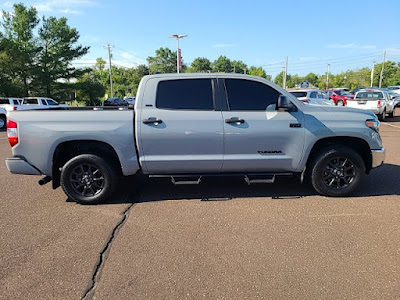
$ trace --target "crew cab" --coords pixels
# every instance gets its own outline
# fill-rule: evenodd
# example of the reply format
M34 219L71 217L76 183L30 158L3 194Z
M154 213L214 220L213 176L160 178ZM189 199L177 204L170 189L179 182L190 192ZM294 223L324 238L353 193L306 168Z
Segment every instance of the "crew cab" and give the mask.
M389 93L382 89L364 89L366 90L361 90L356 93L354 99L348 99L347 105L350 107L362 109L371 111L378 116L379 121L384 121L387 114L390 118L394 118L395 103L395 99L388 94Z
M279 176L290 176L302 180L309 180L316 191L323 195L336 197L348 195L355 191L365 175L383 163L385 152L379 133L379 122L374 114L370 111L330 106L307 105L280 87L263 78L240 74L156 74L143 77L139 85L134 109L125 107L64 108L54 111L15 111L9 113L7 132L13 155L5 160L9 171L16 174L45 175L40 184L52 181L53 189L61 185L68 198L83 204L100 203L112 196L119 182L119 177L140 173L153 177L170 177L173 184L199 184L203 177L230 175L243 177L248 184L271 183Z

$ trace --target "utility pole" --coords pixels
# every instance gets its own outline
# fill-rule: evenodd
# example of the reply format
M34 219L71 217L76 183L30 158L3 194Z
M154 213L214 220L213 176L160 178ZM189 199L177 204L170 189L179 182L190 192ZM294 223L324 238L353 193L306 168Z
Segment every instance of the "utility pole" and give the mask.
M327 67L327 72L326 87L327 91L329 88L329 78L330 68L330 64L328 64Z
M176 38L177 40L177 73L180 73L181 63L181 51L179 47L179 39L182 38L187 37L187 35L182 35L174 34L168 37L171 38Z
M373 86L373 82L374 74L375 66L376 62L374 60L373 62L373 66L371 72L371 82L370 86L372 87Z
M288 57L285 57L285 64L284 68L283 81L283 87L285 90L286 86L287 77L288 63Z
M379 88L381 88L382 84L383 76L384 68L386 57L386 51L384 51L383 62L381 71L380 76L379 84Z
M112 68L111 59L112 55L111 52L111 48L116 47L114 46L113 46L109 44L106 46L103 47L108 49L109 61L109 69L110 79L110 83L111 97L113 97L113 87L112 72Z

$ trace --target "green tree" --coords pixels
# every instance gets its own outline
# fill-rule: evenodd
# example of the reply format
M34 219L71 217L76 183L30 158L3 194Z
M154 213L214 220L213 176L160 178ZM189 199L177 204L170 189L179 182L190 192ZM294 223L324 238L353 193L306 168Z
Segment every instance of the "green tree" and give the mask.
M310 72L312 73L307 74L304 78L304 80L308 81L311 85L316 86L318 81L318 76L314 73Z
M32 80L33 69L37 54L39 50L34 35L34 30L39 22L36 9L32 7L28 9L22 3L13 5L14 11L11 13L3 11L3 18L2 27L4 31L4 37L6 46L3 50L7 52L7 59L12 63L8 65L7 72L10 76L19 81L23 84L24 88L23 94L27 96L29 92Z
M176 73L177 71L177 61L176 52L171 51L169 48L161 48L157 50L156 51L156 56L147 58L148 63L151 74L158 73Z
M102 104L100 99L104 96L105 92L105 86L100 83L98 79L94 70L92 72L85 74L79 79L75 85L76 89L76 97L81 101L85 101L86 105L93 106Z
M265 71L262 67L258 67L252 66L248 69L247 74L249 74L250 75L262 77L266 79L270 80L272 79L271 75L267 75Z
M209 59L203 57L199 57L199 58L194 59L189 69L190 72L203 72L205 73L211 71L212 69L211 63Z
M213 72L230 73L233 71L232 65L230 59L229 59L225 56L221 56L213 62L212 66Z
M41 49L38 59L36 71L36 82L41 88L41 92L44 92L46 96L52 96L52 93L56 93L53 89L61 88L60 80L68 80L79 77L87 71L83 69L77 69L71 65L71 61L86 55L90 47L85 47L81 45L77 45L79 38L79 33L75 28L71 28L67 23L67 19L63 17L59 19L52 17L47 18L43 17L43 23L39 30L38 38Z
M234 60L231 62L232 68L232 72L237 73L239 73L244 74L248 67L245 63L239 60L239 61Z

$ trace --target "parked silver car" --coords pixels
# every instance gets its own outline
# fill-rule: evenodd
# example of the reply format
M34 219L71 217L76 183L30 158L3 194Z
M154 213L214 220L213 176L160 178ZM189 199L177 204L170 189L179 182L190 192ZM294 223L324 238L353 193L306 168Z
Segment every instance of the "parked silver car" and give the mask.
M316 89L288 89L289 92L293 95L297 97L298 99L304 103L314 105L335 105L334 101L327 96L323 91Z

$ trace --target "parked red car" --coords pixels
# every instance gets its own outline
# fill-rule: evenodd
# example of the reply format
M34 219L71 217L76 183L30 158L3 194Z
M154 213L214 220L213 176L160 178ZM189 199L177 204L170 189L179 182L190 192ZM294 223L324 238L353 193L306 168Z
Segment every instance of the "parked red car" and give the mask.
M354 95L344 90L340 89L336 90L337 89L331 89L326 91L328 97L334 101L335 105L340 106L346 106L347 104L347 100L350 99L354 99Z

